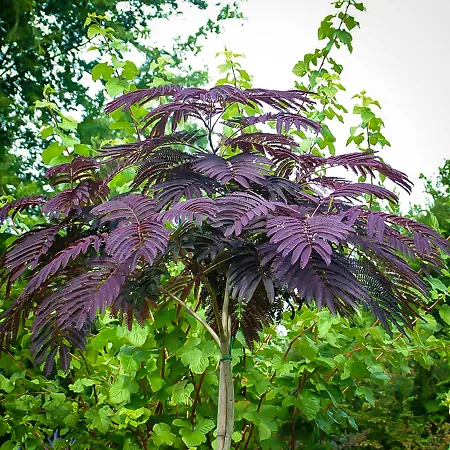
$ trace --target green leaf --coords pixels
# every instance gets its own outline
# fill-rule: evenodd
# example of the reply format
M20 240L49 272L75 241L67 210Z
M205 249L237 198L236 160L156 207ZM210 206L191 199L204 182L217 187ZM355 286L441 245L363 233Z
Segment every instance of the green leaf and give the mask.
M6 392L6 393L10 393L14 390L14 386L12 382L7 378L1 374L0 375L0 389Z
M143 327L135 323L131 330L124 326L117 327L117 336L125 338L127 341L135 347L142 347L145 343L149 335L150 329L148 323Z
M141 446L136 443L131 439L126 439L123 448L123 450L141 450L142 448Z
M62 154L65 149L65 147L56 142L50 144L47 148L43 150L42 155L42 159L45 165L46 164L50 164L50 163L52 159L62 155Z
M344 44L347 45L348 48L351 53L353 51L352 42L352 35L348 32L344 30L335 30L336 37Z
M442 319L448 324L450 325L450 306L446 304L443 304L439 310L439 314Z
M373 395L373 391L370 388L362 386L358 386L355 392L357 396L363 396L366 400L371 406L375 407L375 403Z
M114 78L106 83L105 87L107 92L110 97L115 97L123 93L125 89L129 88L128 87L128 83L124 80L119 80L121 79Z
M213 420L209 419L201 419L197 425L195 425L195 430L196 430L204 434L206 434L213 430L215 427L215 423Z
M88 146L84 144L75 144L74 147L74 153L81 156L90 156L91 152L91 148Z
M441 280L437 278L429 277L429 281L433 287L434 288L437 290L442 292L446 292L448 288L447 287Z
M296 63L292 71L296 76L300 77L304 76L307 72L308 70L308 66L302 61L300 61Z
M320 405L320 400L318 396L309 390L304 390L301 394L299 400L299 405L298 407L300 412L305 415L308 420L312 420L316 418L317 415L321 408Z
M129 80L134 80L139 73L139 71L137 67L134 63L130 61L126 61L125 66L124 64L123 70L121 76L126 79Z
M105 406L97 411L93 409L86 410L85 417L90 421L89 429L93 429L98 431L101 433L106 433L109 429L112 424L110 417L112 415L113 411L109 406Z
M153 392L156 392L160 390L165 384L164 380L162 378L159 374L153 373L148 379Z
M259 434L259 438L261 441L266 440L270 438L272 434L272 431L268 428L266 424L262 422L257 425Z
M182 437L183 442L185 443L188 448L195 447L197 447L206 442L206 436L202 433L200 431L187 429L188 428L181 428L180 430L180 434Z
M101 79L107 81L111 80L114 70L108 63L104 62L105 63L97 63L92 70L92 77L93 81Z
M110 402L114 404L127 403L130 401L131 393L134 393L138 391L138 387L137 382L124 375L120 375L118 379L111 387L109 391L109 396Z
M56 133L61 137L62 141L62 144L67 147L71 147L77 144L80 144L80 140L76 137L68 135L65 134L59 131Z
M326 38L332 39L333 33L335 29L332 25L331 19L335 16L329 15L322 21L318 30L318 40L322 40Z
M54 131L54 130L53 126L49 125L50 126L46 126L40 130L40 134L43 139L45 139L49 137Z
M59 128L66 130L72 130L72 131L76 130L78 125L78 121L72 117L63 115L61 115L62 121L59 125Z
M171 429L169 425L165 423L158 423L153 426L153 430L152 439L158 447L164 444L171 446L174 444L176 437L171 431Z
M47 107L51 109L57 108L57 105L54 103L47 100L36 100L35 103L35 107L38 108L45 108Z
M197 348L193 348L195 349L190 349L183 353L180 358L184 366L189 366L191 370L195 373L200 374L204 372L209 365L209 360L207 356L203 355L203 352Z
M85 378L81 378L76 380L74 384L69 384L69 389L73 391L74 392L79 393L84 392L85 388L85 387L89 387L100 383L96 381L91 379Z
M296 344L296 348L298 348L301 356L311 361L314 360L318 352L317 344L306 336L303 336L298 342L298 344Z
M92 24L88 29L87 35L89 38L98 35L103 35L103 37L106 33L104 29L100 28L101 27L96 24Z
M172 388L172 395L171 399L173 404L182 404L186 403L189 398L190 398L191 394L194 390L194 386L190 383L184 380L175 384Z

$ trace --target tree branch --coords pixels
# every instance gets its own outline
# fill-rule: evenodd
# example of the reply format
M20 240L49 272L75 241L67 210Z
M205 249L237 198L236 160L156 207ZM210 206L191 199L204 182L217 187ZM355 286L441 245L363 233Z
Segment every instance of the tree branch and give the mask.
M189 312L210 334L216 342L220 349L221 343L220 338L212 328L211 326L207 324L205 320L203 319L193 310L184 302L176 296L169 292L164 290L165 289L161 289L162 292L166 295L167 295L179 304Z

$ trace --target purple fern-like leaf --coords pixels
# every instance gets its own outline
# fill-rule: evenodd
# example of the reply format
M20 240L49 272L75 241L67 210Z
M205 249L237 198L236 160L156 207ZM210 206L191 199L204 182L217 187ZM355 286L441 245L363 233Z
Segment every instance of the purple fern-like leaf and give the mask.
M330 264L333 251L332 244L338 244L346 240L349 234L353 233L353 228L342 222L339 216L329 216L295 217L283 216L271 218L267 222L267 234L270 238L270 242L277 245L277 251L282 258L290 256L292 266L299 260L301 269L304 269L309 261L314 250L323 259L326 264Z
M39 196L27 196L9 203L0 208L0 224L4 221L9 214L12 213L11 216L12 220L19 213L28 208L33 207L41 207L46 198L46 197L41 195Z
M225 184L232 180L235 181L245 188L250 188L250 183L262 184L265 180L264 176L268 174L269 170L266 166L270 161L264 157L252 154L241 154L225 159L217 155L208 155L198 159L193 164L193 169L220 182L221 184Z

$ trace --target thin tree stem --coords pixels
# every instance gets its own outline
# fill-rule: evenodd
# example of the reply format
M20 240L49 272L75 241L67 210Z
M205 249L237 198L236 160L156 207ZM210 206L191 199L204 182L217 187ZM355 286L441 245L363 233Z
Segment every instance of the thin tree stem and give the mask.
M162 290L163 293L167 295L179 304L189 312L210 334L216 342L220 348L221 346L221 341L219 337L210 325L208 325L204 319L203 319L193 310L184 302L176 296L169 292L164 290Z

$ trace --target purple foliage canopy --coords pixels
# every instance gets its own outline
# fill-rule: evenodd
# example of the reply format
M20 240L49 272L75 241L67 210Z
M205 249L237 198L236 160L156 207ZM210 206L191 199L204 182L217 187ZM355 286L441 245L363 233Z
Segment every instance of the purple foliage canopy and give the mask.
M17 238L0 261L1 277L9 292L13 283L26 281L25 289L0 318L0 347L9 347L24 320L33 310L32 351L38 363L45 360L47 373L52 370L57 355L64 370L69 367L71 347L83 348L97 313L108 308L131 324L134 316L141 324L149 315L150 306L164 303L168 291L184 300L197 285L208 310L210 293L204 286L212 287L220 305L227 287L231 297L231 310L242 312L233 316L233 331L241 327L250 346L259 331L289 305L313 302L345 315L361 305L371 310L387 328L389 321L402 328L416 314L417 292L426 294L426 285L406 261L413 258L433 268L442 266L440 251L450 252L447 242L429 228L410 219L368 208L365 195L396 203L396 194L374 182L378 173L409 192L411 184L405 174L386 165L374 152L358 152L328 158L303 152L291 129L319 131L320 126L301 114L307 104L312 104L307 92L258 89L241 90L227 85L206 89L165 86L123 94L108 105L107 112L151 104L162 96L167 100L150 109L140 122L141 141L102 148L96 158L79 158L48 170L47 176L57 191L52 198L26 197L0 208L1 222L29 207L39 207L49 220ZM107 185L114 175L132 166L137 170L128 193L112 198ZM370 176L372 183L326 177L325 169L340 166L362 177ZM167 281L161 291L161 276L173 260L180 260L185 267L177 279ZM222 125L228 130L226 137L215 129ZM230 118L231 107L238 111ZM255 130L258 125L270 131ZM190 124L189 132L182 128Z

